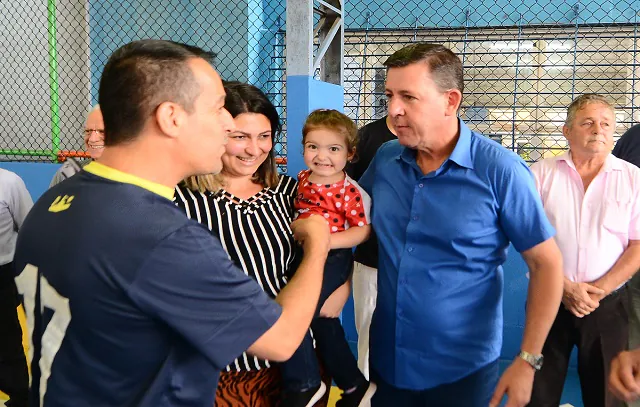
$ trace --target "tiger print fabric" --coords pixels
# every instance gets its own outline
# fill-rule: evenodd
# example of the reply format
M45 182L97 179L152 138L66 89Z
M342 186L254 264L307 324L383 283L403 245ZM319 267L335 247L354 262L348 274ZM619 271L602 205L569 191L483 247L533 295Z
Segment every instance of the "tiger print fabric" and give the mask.
M216 394L215 407L278 407L282 388L281 376L277 367L273 367L264 369L251 371L225 371L221 372ZM322 400L315 405L319 407L327 407L329 392L328 390ZM323 374L322 377L329 390L331 387L331 379Z
M281 384L279 372L273 368L268 368L255 371L225 371L221 372L216 394L215 407L276 407L279 401Z

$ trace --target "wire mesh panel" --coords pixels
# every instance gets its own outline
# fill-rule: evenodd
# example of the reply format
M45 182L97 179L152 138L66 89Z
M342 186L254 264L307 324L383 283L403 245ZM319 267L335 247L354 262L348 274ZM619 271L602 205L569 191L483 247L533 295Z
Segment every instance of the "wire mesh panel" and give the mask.
M0 68L0 155L3 159L25 159L36 160L55 157L54 150L60 150L81 137L81 123L89 101L89 76L87 10L85 5L63 0L57 14L54 6L38 0L26 0L18 2L0 2L0 42L2 49ZM58 19L73 23L58 24Z
M464 64L465 89L460 114L470 127L500 142L530 162L561 153L568 147L562 133L567 107L575 97L583 93L599 93L604 95L616 106L617 134L621 134L639 119L637 92L638 62L637 2L611 2L594 0L577 4L549 0L532 2L470 2L463 5L459 2L431 1L426 4L418 1L354 3L345 43L345 109L361 126L386 114L384 60L396 50L415 42L441 43L458 53Z
M512 2L503 1L395 0L354 0L345 2L345 110L360 126L387 113L384 92L385 69L381 63L394 51L407 44L422 41L444 43L462 58L465 70L465 91L461 114L470 126L533 161L558 153L567 147L561 132L567 106L575 96L585 92L603 93L617 106L618 135L639 119L638 104L638 1L589 0L578 3L555 0ZM224 79L245 81L256 85L267 93L285 120L285 1L232 0L223 2L199 0L94 1L72 0L0 1L0 160L56 161L83 149L82 130L85 115L96 102L100 73L109 55L119 46L138 38L164 38L196 45L218 53L217 67ZM284 134L276 145L277 154L286 158Z
M98 85L104 64L115 49L133 40L148 38L166 39L195 45L217 53L216 67L224 79L252 83L266 92L280 111L284 114L284 33L285 3L253 0L210 1L206 0L152 0L140 1L118 0L97 1L75 0L22 0L0 2L0 131L0 160L57 161L84 151L82 132L86 114L97 101ZM277 154L285 154L283 139L278 139L276 146Z

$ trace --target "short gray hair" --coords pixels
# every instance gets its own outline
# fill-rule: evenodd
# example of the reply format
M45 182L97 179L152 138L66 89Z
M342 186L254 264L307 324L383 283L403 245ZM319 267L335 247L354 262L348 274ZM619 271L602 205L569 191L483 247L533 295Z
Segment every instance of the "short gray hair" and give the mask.
M611 110L614 115L615 120L615 109L613 105L603 96L598 94L583 94L576 98L569 106L567 111L567 115L565 123L567 126L571 126L573 122L578 111L583 109L586 106L590 104L601 104L607 107Z

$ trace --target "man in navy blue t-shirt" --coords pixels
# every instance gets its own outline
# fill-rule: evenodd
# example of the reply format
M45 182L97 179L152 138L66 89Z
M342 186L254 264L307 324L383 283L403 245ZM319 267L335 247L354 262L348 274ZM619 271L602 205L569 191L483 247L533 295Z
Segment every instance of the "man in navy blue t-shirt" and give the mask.
M188 175L219 172L227 133L233 130L233 120L223 106L225 95L221 80L209 62L211 56L194 47L164 41L146 40L127 44L113 54L106 65L100 82L99 99L105 122L105 149L100 162L87 165L84 171L47 191L36 203L20 230L15 259L19 291L23 294L31 345L28 357L32 367L31 406L213 406L219 371L245 349L261 358L284 361L295 351L307 330L316 307L329 240L328 228L321 218L292 224L294 236L304 244L305 256L294 278L273 302L256 283L233 265L226 253L205 227L186 218L171 202L174 186Z

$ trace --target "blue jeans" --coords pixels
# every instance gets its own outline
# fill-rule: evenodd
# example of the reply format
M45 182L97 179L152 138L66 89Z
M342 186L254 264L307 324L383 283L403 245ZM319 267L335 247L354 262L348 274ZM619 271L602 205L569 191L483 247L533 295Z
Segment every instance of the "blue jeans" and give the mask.
M430 389L416 391L412 390L401 389L384 382L372 367L370 371L372 382L376 383L377 390L372 400L372 407L400 406L405 407L487 407L490 401L498 381L499 375L498 361L497 360L469 375L453 383L444 384Z
M353 257L351 249L337 249L330 251L325 265L323 281L320 297L316 311L316 316L311 323L311 327L320 356L327 371L339 388L345 390L359 385L367 381L357 366L357 362L347 342L343 328L338 318L324 318L318 316L320 310L325 301L334 291L348 280L353 267ZM311 336L308 332L301 345L291 358L281 365L281 369L285 390L297 392L319 386L321 381L318 361Z

